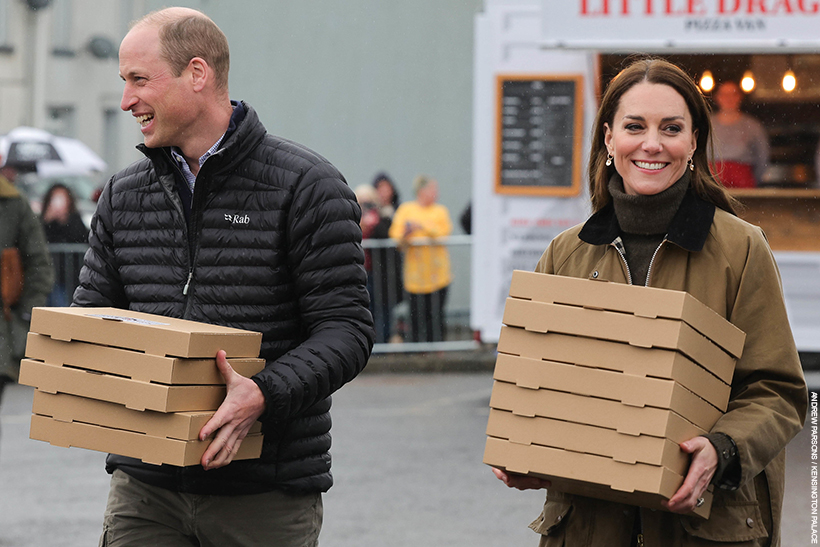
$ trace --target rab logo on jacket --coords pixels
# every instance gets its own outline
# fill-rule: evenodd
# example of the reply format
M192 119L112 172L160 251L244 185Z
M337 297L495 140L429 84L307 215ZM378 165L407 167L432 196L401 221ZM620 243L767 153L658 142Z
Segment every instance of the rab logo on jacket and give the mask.
M247 214L243 215L237 215L225 214L224 217L226 221L234 225L239 224L245 224L245 225L249 224L250 219Z

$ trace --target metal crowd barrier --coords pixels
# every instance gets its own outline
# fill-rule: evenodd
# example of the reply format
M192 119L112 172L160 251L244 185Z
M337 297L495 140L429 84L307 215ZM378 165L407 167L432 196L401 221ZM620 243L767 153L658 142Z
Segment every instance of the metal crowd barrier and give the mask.
M69 306L74 292L78 284L79 273L83 263L83 258L88 245L84 243L52 243L48 245L51 256L55 274L54 288L48 298L47 305L52 306Z
M369 257L368 287L377 334L374 353L392 353L458 351L480 348L469 325L469 312L471 235L458 235L436 240L434 244L447 246L453 271L453 281L447 292L443 340L430 342L414 342L409 339L410 308L408 294L403 290L402 275L402 253L392 239L364 239L363 246ZM87 244L48 244L55 270L55 285L47 305L54 306L69 306L77 283Z
M433 243L447 247L453 272L453 281L448 288L445 306L444 340L438 341L409 341L409 298L402 284L402 253L397 247L396 242L390 239L365 239L362 246L369 255L369 288L371 299L371 309L376 327L376 342L373 353L461 351L475 349L480 347L469 324L470 277L471 251L472 238L468 235L457 235L430 241L421 240L414 243L421 246Z

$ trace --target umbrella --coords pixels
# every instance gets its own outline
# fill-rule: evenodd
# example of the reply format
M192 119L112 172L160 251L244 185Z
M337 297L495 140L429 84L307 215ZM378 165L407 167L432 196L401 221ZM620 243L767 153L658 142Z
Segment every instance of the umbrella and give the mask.
M36 172L43 176L60 173L74 173L78 174L104 171L108 166L97 154L81 141L71 138L56 136L46 131L29 127L19 127L0 137L0 164L12 166L23 172Z

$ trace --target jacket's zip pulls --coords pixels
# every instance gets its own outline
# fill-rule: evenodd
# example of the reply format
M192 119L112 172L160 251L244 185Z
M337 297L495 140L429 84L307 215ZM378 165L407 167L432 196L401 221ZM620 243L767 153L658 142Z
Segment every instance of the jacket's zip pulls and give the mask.
M611 243L616 250L620 256L626 269L628 284L633 285L631 271L628 263L625 256L625 248L621 239L619 235L615 240Z
M183 289L183 295L187 296L192 279L193 274L193 270L190 270L189 273L186 283Z

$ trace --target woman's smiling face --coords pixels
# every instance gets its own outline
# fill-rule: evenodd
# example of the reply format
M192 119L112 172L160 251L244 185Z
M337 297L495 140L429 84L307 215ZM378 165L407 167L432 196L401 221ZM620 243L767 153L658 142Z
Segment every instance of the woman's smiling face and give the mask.
M667 189L681 177L696 148L697 132L693 128L692 116L683 97L672 87L662 84L653 84L645 81L635 85L622 95L612 123L604 123L605 134L604 141L608 151L614 158L615 168L623 179L626 193L634 195L655 195Z

